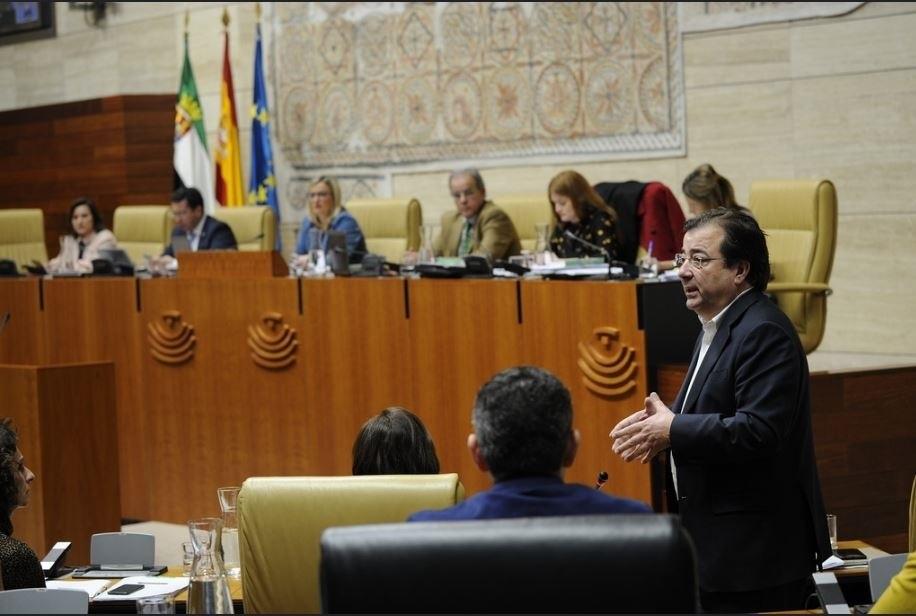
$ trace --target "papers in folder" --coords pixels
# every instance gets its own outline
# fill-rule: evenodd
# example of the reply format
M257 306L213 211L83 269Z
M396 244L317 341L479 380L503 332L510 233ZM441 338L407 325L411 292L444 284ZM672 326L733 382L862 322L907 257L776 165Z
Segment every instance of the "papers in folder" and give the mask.
M189 584L189 578L184 577L140 576L136 576L123 579L95 597L93 601L134 601L138 599L160 595L175 594L186 588ZM143 588L128 595L110 594L119 587L127 584L141 584Z
M87 593L90 599L93 599L110 585L114 582L110 580L47 580L46 587L50 589L81 590Z

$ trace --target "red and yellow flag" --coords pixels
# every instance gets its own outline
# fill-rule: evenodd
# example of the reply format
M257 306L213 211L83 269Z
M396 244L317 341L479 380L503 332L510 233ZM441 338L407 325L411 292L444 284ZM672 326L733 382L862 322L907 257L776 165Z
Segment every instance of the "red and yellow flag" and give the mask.
M225 35L223 70L221 88L220 120L217 146L215 152L215 164L216 168L215 193L216 200L223 206L245 206L245 196L241 171L240 145L229 51L229 36L227 31Z

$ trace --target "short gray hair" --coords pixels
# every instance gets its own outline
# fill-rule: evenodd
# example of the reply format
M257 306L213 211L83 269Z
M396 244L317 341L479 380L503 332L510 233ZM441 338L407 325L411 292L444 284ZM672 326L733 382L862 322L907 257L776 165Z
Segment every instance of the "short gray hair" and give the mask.
M458 169L451 172L448 179L448 186L451 191L451 183L454 178L458 176L468 175L474 179L477 189L484 193L486 192L485 185L479 170L475 168L468 168L464 169Z

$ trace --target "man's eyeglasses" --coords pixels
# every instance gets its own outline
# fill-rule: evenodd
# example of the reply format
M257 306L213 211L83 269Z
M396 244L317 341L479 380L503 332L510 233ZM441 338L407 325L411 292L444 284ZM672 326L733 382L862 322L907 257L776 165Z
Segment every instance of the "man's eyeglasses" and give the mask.
M477 192L476 188L470 188L463 191L457 192L453 192L452 196L455 201L459 201L462 197L466 198L470 198L474 196Z
M707 266L709 262L719 260L725 260L721 257L717 258L713 258L696 255L689 257L682 253L677 253L674 258L674 263L676 268L680 268L685 262L689 262L692 269L697 270L702 270Z

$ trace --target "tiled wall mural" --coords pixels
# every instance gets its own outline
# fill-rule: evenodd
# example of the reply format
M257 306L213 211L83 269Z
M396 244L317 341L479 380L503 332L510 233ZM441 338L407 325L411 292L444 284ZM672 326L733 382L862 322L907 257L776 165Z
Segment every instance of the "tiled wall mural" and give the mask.
M279 138L290 163L299 168L397 164L456 159L479 159L593 153L607 156L677 154L684 151L684 102L681 52L675 3L641 2L559 3L314 3L277 3L275 38Z

